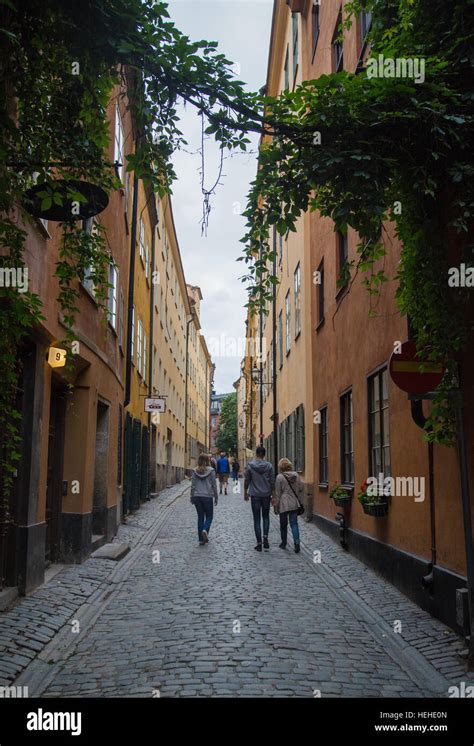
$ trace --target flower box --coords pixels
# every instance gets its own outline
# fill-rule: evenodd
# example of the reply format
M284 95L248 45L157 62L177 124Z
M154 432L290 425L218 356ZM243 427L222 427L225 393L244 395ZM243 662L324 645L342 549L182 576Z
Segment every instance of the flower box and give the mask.
M351 501L351 496L349 495L344 496L340 495L339 496L335 496L333 499L335 504L339 507L346 507L350 505Z
M362 503L363 509L365 514L370 515L374 517L385 517L388 513L388 502L371 503L365 502L367 503Z

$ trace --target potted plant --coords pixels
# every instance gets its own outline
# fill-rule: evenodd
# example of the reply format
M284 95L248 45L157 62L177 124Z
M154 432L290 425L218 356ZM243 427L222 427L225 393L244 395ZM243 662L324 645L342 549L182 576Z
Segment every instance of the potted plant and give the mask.
M347 489L337 482L330 490L329 495L334 501L335 505L340 507L344 507L349 505L351 500L351 496Z
M388 503L383 494L380 496L374 488L369 489L367 480L360 486L360 490L358 494L358 498L362 506L365 513L374 517L382 517L388 515Z

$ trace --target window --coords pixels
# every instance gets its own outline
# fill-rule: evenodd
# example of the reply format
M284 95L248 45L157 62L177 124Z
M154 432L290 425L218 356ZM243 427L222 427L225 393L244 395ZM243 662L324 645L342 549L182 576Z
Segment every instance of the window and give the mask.
M318 277L319 283L316 285L317 289L317 314L318 324L321 324L324 320L325 316L324 299L324 259L319 266L318 271Z
M143 327L142 323L140 319L138 319L137 328L137 369L139 374L142 375L143 357Z
M140 218L140 224L139 247L140 257L144 265L145 261L145 227L143 218Z
M347 278L346 276L348 260L348 238L346 233L345 236L342 232L338 231L336 235L337 245L337 274L339 285L339 287L344 287L347 283Z
M284 67L284 88L285 90L289 90L289 48L287 44Z
M124 132L119 107L116 107L115 128L114 155L114 159L116 166L116 171L119 178L123 181L124 163Z
M320 413L321 419L319 427L319 483L323 485L328 485L328 426L327 407L325 407L320 409Z
M304 413L304 409L303 405L299 405L293 414L294 418L295 439L294 460L295 470L299 472L303 472L305 465L305 434Z
M339 16L332 42L333 56L333 71L338 72L342 70L344 62L343 59L343 52L342 29L342 20L341 16Z
M389 425L388 380L387 369L385 368L369 378L368 383L369 429L369 468L371 476L378 477L382 472L385 478L391 475L390 452Z
M301 273L300 264L298 264L294 274L294 282L295 304L295 338L297 338L301 331Z
M125 308L124 295L122 289L120 289L119 300L119 321L118 319L119 327L119 346L123 349L124 335Z
M291 312L290 293L289 289L285 298L286 325L285 331L286 333L286 352L288 353L291 348Z
M368 10L362 10L360 16L360 26L361 44L364 45L368 33L372 24L372 11Z
M108 320L114 330L117 330L117 306L118 276L116 267L111 263L109 266L109 277L108 300Z
M150 272L150 254L149 247L147 244L145 252L145 271L146 279L149 280Z
M312 47L313 57L315 52L319 36L320 28L320 4L319 0L313 0L312 13Z
M147 379L148 357L148 340L146 332L143 332L143 379L146 384Z
M343 484L354 484L354 463L353 440L353 423L352 400L352 391L347 391L340 399L341 431L341 480Z
M299 41L298 32L299 28L298 23L298 13L292 13L292 30L293 52L293 82L295 82L298 69L299 57Z
M281 368L283 365L283 320L282 311L280 311L278 321L278 338L279 360L279 367Z
M82 282L83 287L95 298L95 285L93 279L93 268L94 267L90 266L84 269L84 276ZM95 222L93 218L89 218L82 221L82 230L87 233L92 234L97 234L97 227Z
M132 364L135 364L135 308L133 305L132 314L132 319L131 340L131 360Z

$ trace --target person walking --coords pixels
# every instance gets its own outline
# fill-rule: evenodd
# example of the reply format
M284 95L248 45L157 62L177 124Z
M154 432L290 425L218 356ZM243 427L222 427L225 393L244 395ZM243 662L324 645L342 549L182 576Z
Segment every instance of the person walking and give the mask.
M228 458L226 453L221 452L220 457L217 461L217 474L219 481L219 494L222 494L222 488L224 487L225 494L227 495L227 488L230 471L230 467Z
M240 465L236 458L233 460L232 467L232 477L234 482L238 482L239 471L240 469Z
M201 454L198 459L198 466L192 471L191 492L191 503L195 506L198 517L198 535L200 545L207 544L209 540L208 536L213 517L213 505L217 506L218 500L216 477L215 471L210 465L209 455Z
M217 464L216 459L211 455L213 454L209 454L210 464L211 467L216 471L217 471Z
M262 551L262 523L263 525L263 548L269 550L268 534L269 532L269 520L270 509L275 483L275 476L273 467L271 463L265 460L266 450L262 445L256 448L256 458L251 460L248 464L245 470L244 483L244 498L246 501L251 500L251 504L254 522L254 527L257 543L255 549L260 552Z
M279 472L275 482L275 495L274 504L275 512L279 514L281 539L280 548L285 549L287 545L287 538L288 522L290 523L294 544L294 549L295 553L300 553L300 540L298 522L298 511L302 505L302 499L304 490L304 486L297 472L293 470L293 466L290 460L283 458L278 463Z

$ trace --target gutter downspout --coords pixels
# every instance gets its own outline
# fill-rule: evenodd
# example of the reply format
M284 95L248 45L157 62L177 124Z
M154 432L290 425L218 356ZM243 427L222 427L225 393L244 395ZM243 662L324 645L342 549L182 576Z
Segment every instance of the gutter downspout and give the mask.
M137 233L138 201L138 178L134 173L132 212L131 238L130 251L130 267L129 276L128 299L127 330L126 363L126 375L124 409L130 404L131 384L131 368L132 362L131 358L133 323L134 290L135 274L136 241Z
M273 437L274 466L275 476L278 472L278 414L277 391L277 350L276 346L277 334L276 299L276 285L273 283L272 304L272 335L273 339L272 358L272 365L273 371L272 379L273 401ZM272 273L275 278L276 275L276 245L277 241L276 232L276 228L274 225L273 234L273 258Z
M150 317L149 330L150 334L149 347L149 359L148 364L149 368L148 379L148 397L151 398L153 393L152 388L153 362L154 336L154 308L155 286L154 280L155 262L156 227L156 223L153 227L152 240L152 250L150 274L151 285L150 302ZM151 464L152 452L151 417L151 413L148 413L149 448L149 465Z
M186 322L186 355L185 378L185 430L184 434L185 442L185 465L184 463L185 475L187 468L188 445L187 441L188 429L188 381L189 363L188 359L189 341L189 325L193 322L194 318L194 314L191 314L191 318Z

